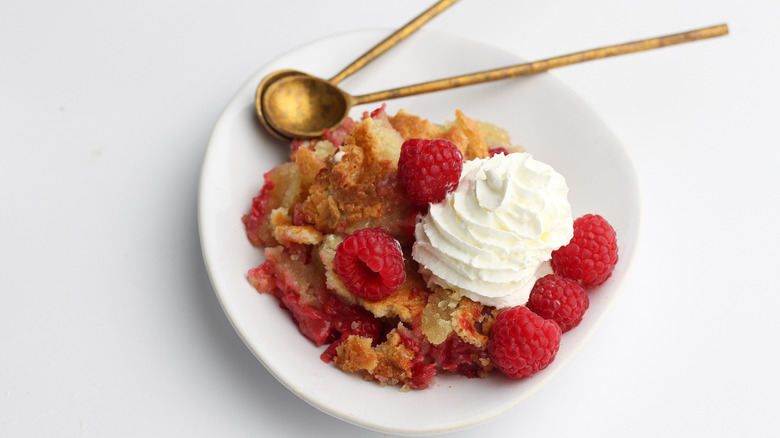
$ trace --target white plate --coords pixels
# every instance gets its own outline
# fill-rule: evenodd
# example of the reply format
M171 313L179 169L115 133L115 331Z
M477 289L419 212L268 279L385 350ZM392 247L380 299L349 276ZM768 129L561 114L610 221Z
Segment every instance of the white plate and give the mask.
M508 80L386 102L391 115L402 107L437 123L453 119L457 107L473 118L493 122L509 130L515 143L523 145L534 157L552 165L567 178L575 217L587 213L600 213L612 223L618 234L621 259L611 279L591 295L591 305L580 326L563 335L558 357L548 368L523 381L511 381L498 374L486 379L469 379L458 376L439 377L431 389L403 393L394 387L383 387L342 372L318 359L321 351L300 334L288 314L280 309L273 296L258 294L246 281L246 272L263 261L262 252L248 244L241 220L262 185L265 172L288 158L288 147L266 135L256 118L253 102L256 86L265 75L277 69L292 68L329 78L390 32L384 30L346 33L311 43L273 61L251 77L228 104L213 130L203 165L199 197L199 221L202 250L209 274L224 311L247 346L280 382L311 405L335 417L369 429L396 434L432 434L469 427L491 419L515 407L547 383L581 350L614 303L631 265L639 233L640 208L638 187L633 168L624 148L591 108L576 94L549 74ZM519 63L518 57L489 46L438 33L422 30L341 84L349 93L358 94L454 75ZM377 105L354 108L354 117Z

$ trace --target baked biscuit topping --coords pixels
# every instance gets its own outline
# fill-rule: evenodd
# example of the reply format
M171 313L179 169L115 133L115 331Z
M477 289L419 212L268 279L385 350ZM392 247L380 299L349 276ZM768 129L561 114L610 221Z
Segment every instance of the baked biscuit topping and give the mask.
M460 292L436 285L428 285L420 273L421 267L411 256L415 239L414 228L427 207L417 207L411 203L397 176L399 155L404 141L412 139L445 139L457 146L465 160L488 158L493 150L523 152L522 148L511 144L507 132L493 125L473 120L457 109L453 122L436 124L403 110L388 118L382 107L358 121L347 120L340 130L324 133L322 139L292 142L290 162L279 165L266 174L264 183L249 212L243 219L250 243L265 248L265 262L249 272L249 281L259 292L274 294L292 314L301 332L318 345L327 345L321 360L333 363L345 372L361 374L366 379L407 389L422 389L431 386L436 373L456 373L469 377L486 377L494 367L488 353L490 331L499 310L463 296ZM378 228L387 232L401 244L406 276L394 292L377 300L361 298L351 293L334 268L334 260L345 237L363 228ZM369 271L350 271L352 275L374 275L383 268L381 260L366 261Z

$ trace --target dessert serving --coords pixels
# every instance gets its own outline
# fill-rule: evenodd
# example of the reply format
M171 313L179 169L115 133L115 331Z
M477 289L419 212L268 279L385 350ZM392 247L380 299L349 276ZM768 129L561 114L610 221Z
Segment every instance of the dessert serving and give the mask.
M588 294L609 277L617 261L616 233L598 214L574 218L567 198L568 188L564 177L511 142L508 133L495 125L471 119L457 110L454 121L438 125L403 110L390 117L382 107L356 120L349 119L336 131L325 131L320 139L292 141L290 160L265 173L262 187L243 219L249 241L263 251L266 261L248 271L248 279L258 292L273 294L291 315L302 335L323 348L320 360L363 378L407 389L430 388L437 374L450 373L483 378L496 371L514 379L528 377L554 361L562 334L578 325L588 308Z

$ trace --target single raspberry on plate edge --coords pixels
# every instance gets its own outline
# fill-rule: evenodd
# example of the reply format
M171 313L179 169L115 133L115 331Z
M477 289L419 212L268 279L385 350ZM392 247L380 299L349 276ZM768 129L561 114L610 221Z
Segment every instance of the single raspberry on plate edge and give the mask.
M403 142L398 164L398 176L401 184L408 194L412 202L418 206L425 207L430 203L435 203L443 200L448 193L456 189L458 185L462 168L463 156L459 149L453 143L443 139L428 140L420 139L410 139Z
M488 351L493 364L503 373L511 379L520 379L531 375L545 368L554 360L560 345L561 330L557 323L539 316L524 306L518 306L500 311L491 330L490 340L488 344Z
M618 259L618 249L615 230L602 216L593 214L588 214L574 220L574 235L570 242L552 253L551 264L554 272L574 280L581 281L586 285L594 286L601 284L611 276Z
M350 292L358 297L370 300L378 300L395 293L406 278L403 254L400 243L387 232L379 228L366 228L355 231L344 239L337 248L334 260L334 267L337 274Z
M560 327L563 334L579 324L589 306L589 299L584 288L580 283L557 274L549 274L537 280L531 291L526 307L543 318L555 321Z

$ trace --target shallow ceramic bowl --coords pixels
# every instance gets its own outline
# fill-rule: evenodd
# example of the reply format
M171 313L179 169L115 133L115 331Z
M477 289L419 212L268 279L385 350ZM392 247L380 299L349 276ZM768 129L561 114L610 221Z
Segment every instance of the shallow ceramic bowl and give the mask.
M288 158L288 146L269 136L255 117L254 100L255 87L267 73L289 67L327 78L333 75L389 32L382 30L340 34L296 49L265 66L247 81L228 104L215 126L204 161L199 192L199 223L203 255L217 296L232 325L251 351L283 385L316 408L345 421L377 431L399 434L431 434L471 427L511 410L539 390L570 362L594 334L620 292L631 266L639 234L640 210L639 191L633 168L624 148L594 111L575 93L548 73L386 102L389 115L403 107L436 123L452 120L457 107L469 116L507 128L515 144L520 144L536 158L550 164L567 178L574 215L597 213L608 219L617 230L621 259L611 279L591 294L590 307L581 325L563 335L557 358L548 368L527 379L513 382L498 373L486 379L469 379L458 376L438 377L435 386L423 391L401 392L395 387L381 387L319 361L323 347L318 348L300 334L287 312L280 309L273 296L258 294L246 281L246 272L264 261L262 252L247 242L241 218L262 186L264 173ZM520 63L522 59L493 47L449 35L422 30L340 85L350 93L359 94L433 79ZM354 108L354 118L380 104Z

